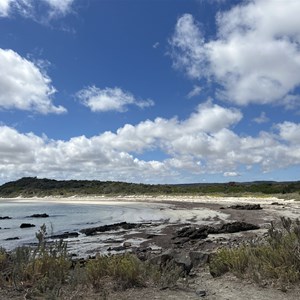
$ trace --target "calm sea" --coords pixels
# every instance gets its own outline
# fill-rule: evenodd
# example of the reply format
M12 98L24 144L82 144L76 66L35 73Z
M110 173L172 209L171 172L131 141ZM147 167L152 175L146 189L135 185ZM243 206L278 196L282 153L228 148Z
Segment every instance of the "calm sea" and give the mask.
M140 222L156 222L183 223L191 220L198 223L205 219L216 216L216 212L205 209L179 209L172 205L163 203L108 201L91 201L86 203L80 202L61 203L57 200L51 201L43 200L0 199L0 217L8 216L12 218L8 220L0 220L0 246L9 250L21 245L32 243L37 241L35 235L41 225L45 223L49 235L62 233L67 231L71 232L80 230L80 229L125 221L137 223ZM90 251L99 246L104 241L102 237L86 237L82 234L78 238L70 239L70 245L71 249L83 253ZM47 213L50 218L31 218L29 215ZM19 228L22 223L30 223L35 225L35 227L23 229ZM8 241L5 239L18 237L18 240ZM110 236L105 236L105 239L116 237L112 235Z

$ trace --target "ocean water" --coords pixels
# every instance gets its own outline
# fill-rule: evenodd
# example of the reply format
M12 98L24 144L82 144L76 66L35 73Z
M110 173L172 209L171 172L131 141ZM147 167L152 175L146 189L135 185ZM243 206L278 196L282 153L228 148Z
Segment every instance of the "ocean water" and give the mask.
M208 209L181 209L172 204L141 202L103 201L82 201L78 202L74 201L66 201L38 199L31 200L21 199L0 199L0 217L8 216L12 218L8 220L0 220L0 247L10 250L18 246L36 242L35 234L39 229L42 224L45 224L49 235L78 231L84 228L94 227L107 224L111 224L125 221L135 223L144 222L161 223L165 224L174 223L185 223L191 221L194 223L203 223L217 215L223 219L227 216ZM99 236L87 237L82 234L77 238L69 239L68 245L73 252L82 254L92 252L96 249L98 250L107 246L106 240L117 238L114 233L108 233ZM31 218L29 215L47 213L50 218ZM21 223L31 223L36 227L20 229ZM18 237L18 240L8 241L5 239ZM140 241L131 241L132 243L137 242L143 242L142 238Z

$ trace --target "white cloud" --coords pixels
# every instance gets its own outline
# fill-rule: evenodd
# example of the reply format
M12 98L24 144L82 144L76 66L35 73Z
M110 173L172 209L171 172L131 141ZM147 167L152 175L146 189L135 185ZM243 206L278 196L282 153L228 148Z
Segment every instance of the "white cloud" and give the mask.
M34 0L0 0L0 17L10 17L11 15L18 14L24 17L33 19L36 21L43 22L51 20L52 18L56 18L60 16L64 16L72 11L72 6L75 0L42 0L38 1ZM44 4L43 8L40 4ZM42 14L40 9L42 8Z
M15 109L35 111L43 114L54 113L62 113L67 110L61 106L55 106L52 102L52 96L55 90L51 83L51 79L36 65L32 62L22 57L17 53L11 50L0 49L0 108L9 109Z
M192 90L187 94L187 98L189 98L189 99L196 96L200 95L200 94L202 90L202 88L200 86L196 85L194 85Z
M160 44L159 42L155 42L152 46L154 49L158 48Z
M203 66L206 62L206 52L204 48L204 39L192 15L188 14L185 14L180 18L178 20L175 28L175 32L170 42L173 48L171 55L173 59L173 64L175 68L184 69L190 78L199 78L204 75L203 72L204 69Z
M269 122L270 119L268 118L265 112L261 112L261 114L257 117L253 119L253 121L259 124L265 123Z
M4 181L26 176L52 177L61 179L66 178L112 180L161 183L166 182L175 182L180 178L184 180L200 174L219 174L227 177L240 175L236 170L243 166L247 171L254 167L260 167L263 172L274 170L291 166L300 165L300 123L284 122L276 125L274 132L262 132L257 136L240 136L234 132L234 126L241 120L242 116L240 112L234 109L225 108L208 102L200 106L191 116L184 120L156 118L154 121L148 120L135 125L127 124L114 132L108 131L88 138L84 136L78 136L66 141L60 140L53 140L30 133L25 134L4 125L0 126L0 176ZM142 154L152 150L164 153L165 159L146 161L141 158Z
M226 177L235 177L240 176L240 174L236 172L232 171L230 172L224 172L223 176Z
M300 85L300 21L298 14L300 7L300 1L284 1L252 0L236 6L230 10L217 15L217 24L218 32L216 38L206 41L197 23L191 14L186 14L179 18L173 35L170 41L174 66L185 71L188 76L194 79L206 78L215 80L221 87L218 92L218 96L239 105L246 105L250 103L257 103L261 104L274 103L288 106L295 88Z
M96 112L115 111L122 112L127 111L129 105L135 105L141 108L149 107L154 105L154 101L150 99L144 100L136 99L132 94L117 87L113 88L107 88L101 89L94 86L89 87L81 90L77 93L77 97L83 104L91 109L91 111Z
M64 15L70 12L72 5L74 1L75 0L42 0L45 2L49 5L52 11L55 15L58 14L62 14Z
M12 0L0 0L0 17L7 17L9 14L10 4Z
M287 122L282 123L277 125L277 129L278 127L280 137L286 141L292 144L300 144L300 124L294 124L296 123L285 121Z

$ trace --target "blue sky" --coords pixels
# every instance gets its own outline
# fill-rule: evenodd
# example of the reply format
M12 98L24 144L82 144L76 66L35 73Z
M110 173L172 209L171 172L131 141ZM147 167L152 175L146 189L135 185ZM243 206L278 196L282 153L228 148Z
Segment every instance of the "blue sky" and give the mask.
M91 179L154 183L216 182L266 180L298 180L300 157L299 89L300 83L300 2L291 0L254 0L250 1L192 0L0 0L0 183L26 176L33 176L60 179Z

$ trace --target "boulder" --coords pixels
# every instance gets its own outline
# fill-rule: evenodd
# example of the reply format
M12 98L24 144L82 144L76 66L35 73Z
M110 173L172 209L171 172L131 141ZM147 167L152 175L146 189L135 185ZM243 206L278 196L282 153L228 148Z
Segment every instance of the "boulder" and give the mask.
M129 248L133 245L132 244L131 242L124 242L123 245L124 246L122 247Z
M20 228L26 228L35 227L35 225L34 224L26 223L22 223L20 226Z
M210 253L202 251L190 251L189 254L193 267L202 266L209 262L210 254Z
M193 266L188 252L182 251L176 251L172 249L170 249L157 256L156 256L150 259L150 263L158 265L162 268L169 264L169 263L173 263L181 268L182 273L185 274L189 274L189 273Z

